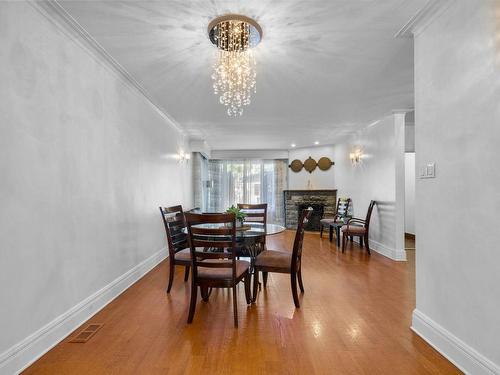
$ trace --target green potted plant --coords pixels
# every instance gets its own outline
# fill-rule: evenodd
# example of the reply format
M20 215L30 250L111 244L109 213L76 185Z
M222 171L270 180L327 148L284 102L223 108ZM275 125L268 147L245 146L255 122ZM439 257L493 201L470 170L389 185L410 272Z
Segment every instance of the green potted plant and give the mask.
M246 213L244 212L239 208L233 205L225 211L228 213L232 213L235 215L236 219L236 227L241 227L246 216Z

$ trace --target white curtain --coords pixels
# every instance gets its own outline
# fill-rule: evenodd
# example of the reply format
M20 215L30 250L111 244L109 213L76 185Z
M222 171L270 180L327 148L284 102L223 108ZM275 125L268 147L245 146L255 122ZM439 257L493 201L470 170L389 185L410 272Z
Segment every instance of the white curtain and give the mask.
M268 203L268 223L284 224L283 190L287 189L287 160L209 160L208 176L209 182L207 212L222 212L232 205L239 203L248 203L252 204L263 203Z

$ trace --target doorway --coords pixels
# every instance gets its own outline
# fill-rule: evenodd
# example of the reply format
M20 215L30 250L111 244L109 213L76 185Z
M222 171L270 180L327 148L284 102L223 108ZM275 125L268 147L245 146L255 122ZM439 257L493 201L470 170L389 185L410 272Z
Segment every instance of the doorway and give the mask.
M406 115L405 122L405 158L404 162L405 174L405 213L404 217L405 223L405 251L411 251L416 249L415 212L415 182L416 178L415 155L415 121L414 110Z
M415 172L415 152L405 152L405 250L415 250Z

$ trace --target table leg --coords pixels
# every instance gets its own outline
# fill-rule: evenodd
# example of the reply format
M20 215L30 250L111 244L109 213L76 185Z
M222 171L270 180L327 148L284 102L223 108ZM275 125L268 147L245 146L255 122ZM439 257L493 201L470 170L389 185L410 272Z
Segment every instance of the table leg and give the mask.
M255 277L255 269L254 265L255 265L256 258L264 249L265 251L265 245L263 241L257 241L259 242L246 243L242 244L242 248L244 249L243 253L249 257L250 257L250 273L254 275L253 277ZM252 301L255 301L256 297L256 293L252 293ZM260 281L258 284L260 290Z

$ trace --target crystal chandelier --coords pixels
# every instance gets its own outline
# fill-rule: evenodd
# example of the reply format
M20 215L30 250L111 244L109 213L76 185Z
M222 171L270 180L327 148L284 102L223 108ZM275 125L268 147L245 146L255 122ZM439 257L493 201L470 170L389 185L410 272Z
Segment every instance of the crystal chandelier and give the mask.
M211 22L208 29L210 39L218 49L216 61L214 65L212 74L214 94L219 95L219 101L227 107L227 115L232 116L242 116L243 108L251 103L251 94L256 92L256 65L254 57L250 49L260 42L262 34L260 26L250 18L243 16L231 14L217 18Z

